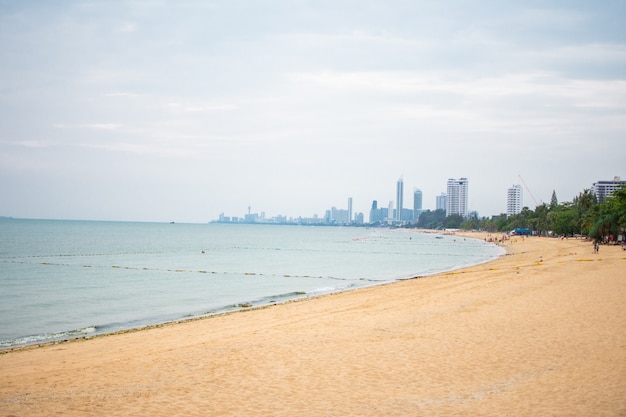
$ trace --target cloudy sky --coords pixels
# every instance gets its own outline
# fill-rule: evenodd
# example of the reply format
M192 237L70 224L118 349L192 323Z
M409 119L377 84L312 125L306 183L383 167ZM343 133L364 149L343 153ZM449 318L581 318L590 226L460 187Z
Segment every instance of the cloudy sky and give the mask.
M354 211L368 213L373 199L383 206L395 198L396 180L404 178L405 206L412 207L412 188L422 189L425 209L435 209L435 197L445 191L447 178L469 178L469 208L486 217L506 211L506 189L525 180L524 206L549 201L554 189L560 201L568 201L594 182L626 174L626 0L558 1L333 0L25 1L0 0L0 215L33 218L200 222L216 219L221 212L231 216L264 211L267 216L321 216L329 207L347 208L347 197L353 197Z

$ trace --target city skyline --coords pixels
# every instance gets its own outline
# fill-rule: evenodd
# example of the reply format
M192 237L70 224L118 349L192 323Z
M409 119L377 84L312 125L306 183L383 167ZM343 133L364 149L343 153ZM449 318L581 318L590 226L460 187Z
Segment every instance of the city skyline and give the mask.
M294 216L288 216L278 213L271 217L267 218L265 210L258 213L250 214L250 206L248 206L248 214L243 216L228 216L222 211L218 217L217 221L224 222L255 222L261 220L261 222L283 222L292 221L299 219L307 223L311 223L324 220L323 219L336 221L341 224L348 224L353 222L353 198L348 196L346 210L334 206L326 210L324 217L316 213L309 216L298 215ZM384 210L385 214L378 217L374 221L370 218L367 223L380 222L385 221L398 223L416 221L419 213L423 211L423 198L421 189L415 187L413 191L413 208L404 207L404 184L403 177L400 177L396 183L396 187L395 202L391 199L387 208L378 209L378 200L373 200L370 215L373 210ZM357 212L355 216L364 216L364 212ZM360 223L366 223L362 217ZM354 223L359 223L356 219Z
M535 201L535 206L531 207L524 203L522 184L514 184L506 189L504 196L506 210L499 213L484 214L472 209L468 202L469 178L463 177L458 179L448 178L447 183L447 193L443 192L435 197L435 209L422 209L423 196L422 190L416 187L413 188L413 208L403 207L404 195L404 180L401 176L396 183L395 205L393 200L389 200L388 207L379 207L377 199L370 201L369 220L365 221L365 211L358 211L353 214L353 197L348 197L345 209L334 206L325 210L325 214L321 216L316 212L309 216L305 215L287 216L280 214L267 218L265 210L254 214L253 219L239 216L225 216L223 211L216 221L229 222L234 219L234 222L253 222L257 219L268 220L268 222L287 222L298 221L311 224L317 223L358 224L386 223L391 224L405 224L417 221L417 215L424 211L434 211L446 206L446 202L441 203L440 199L447 201L448 194L453 194L454 201L451 205L456 210L451 214L461 214L456 212L465 210L466 214L461 216L466 218L470 215L477 214L478 218L490 218L503 215L509 216L519 214L524 206L533 209L538 205L547 203ZM591 191L601 203L619 187L626 186L626 180L621 180L620 176L614 176L612 180L596 180L589 188L580 189L579 194L586 189ZM571 202L577 195L569 199L561 200ZM446 216L451 215L446 208ZM248 206L248 215L250 215L250 206ZM408 213L412 213L410 219Z

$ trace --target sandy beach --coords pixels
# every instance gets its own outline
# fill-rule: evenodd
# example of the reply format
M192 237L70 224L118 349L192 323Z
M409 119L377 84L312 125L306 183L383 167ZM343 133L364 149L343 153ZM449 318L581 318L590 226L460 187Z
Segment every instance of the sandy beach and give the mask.
M90 339L2 352L0 359L0 417L68 415L93 416L170 416L174 415L241 416L626 416L626 252L617 246L603 247L594 255L591 242L532 237L505 242L508 254L490 263L423 278L263 308Z

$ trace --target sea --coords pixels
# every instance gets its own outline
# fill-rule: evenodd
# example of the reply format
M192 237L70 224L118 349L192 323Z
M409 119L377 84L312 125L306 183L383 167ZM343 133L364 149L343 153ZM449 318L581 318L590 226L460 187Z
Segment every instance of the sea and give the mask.
M503 254L502 248L484 241L443 234L423 233L408 229L215 223L199 224L85 221L38 220L2 218L0 222L0 349L92 336L222 313L429 275L485 262Z

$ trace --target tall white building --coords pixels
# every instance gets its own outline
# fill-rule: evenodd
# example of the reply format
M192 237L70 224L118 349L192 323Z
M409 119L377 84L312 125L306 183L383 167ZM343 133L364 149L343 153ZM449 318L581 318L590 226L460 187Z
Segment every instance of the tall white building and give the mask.
M615 176L613 181L598 181L592 184L592 191L596 196L599 203L606 203L606 198L611 196L617 190L626 185L626 181L622 180L619 176Z
M514 185L507 190L507 215L512 215L521 213L523 203L522 200L522 189L521 185Z
M447 185L446 214L448 216L457 214L467 218L468 212L468 178L461 178L459 179L448 179Z
M351 223L353 218L352 205L352 197L349 197L348 200L348 223Z
M403 180L404 179L400 178L397 183L396 198L396 212L395 219L398 220L402 220L403 200Z

